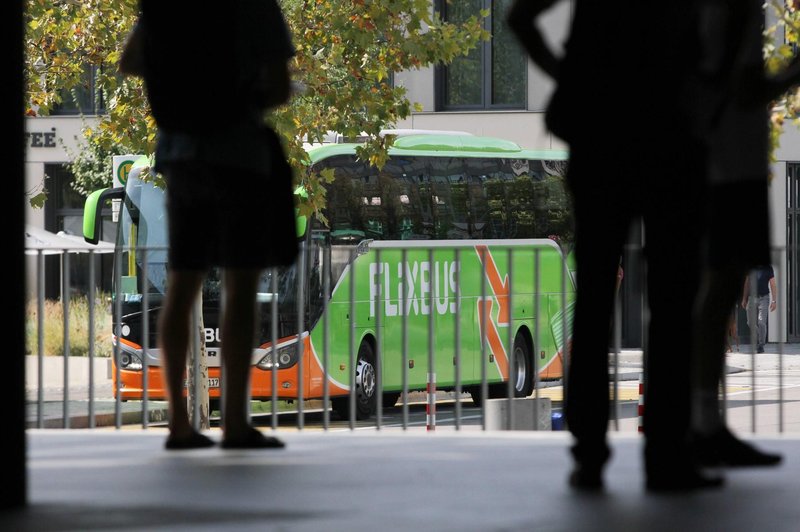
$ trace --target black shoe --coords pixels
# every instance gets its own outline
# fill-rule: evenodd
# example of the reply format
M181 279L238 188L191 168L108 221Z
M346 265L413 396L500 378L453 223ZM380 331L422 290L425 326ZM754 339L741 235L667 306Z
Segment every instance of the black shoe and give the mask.
M779 464L782 460L782 455L760 451L753 446L733 435L727 428L723 428L708 436L696 436L694 446L697 459L701 466L720 466L738 467L761 466L773 466Z
M576 465L568 479L569 486L576 490L590 492L598 492L603 490L604 486L602 476L602 467L589 467Z
M724 483L724 478L716 476L707 476L694 467L685 466L671 469L660 469L656 472L648 472L646 482L646 489L651 492L656 493L671 493L691 491L701 489L721 487Z
M220 446L225 449L253 449L276 448L282 448L286 446L282 441L276 438L264 435L258 430L251 427L249 431L242 437L238 438L224 438Z
M757 346L757 353L764 353L764 348L763 346L759 346L758 348Z
M215 445L214 441L206 436L198 432L192 432L188 437L178 438L171 436L168 437L165 443L165 448L168 450L187 450L192 449L207 448Z

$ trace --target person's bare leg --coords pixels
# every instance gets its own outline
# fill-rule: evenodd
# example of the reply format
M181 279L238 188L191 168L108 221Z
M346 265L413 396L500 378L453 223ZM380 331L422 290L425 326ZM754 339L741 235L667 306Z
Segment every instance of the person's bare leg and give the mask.
M165 300L159 316L158 341L161 353L169 405L169 419L168 424L170 436L168 441L184 441L193 436L195 432L189 420L187 407L183 392L183 380L189 341L191 312L206 273L202 271L180 271L170 270Z
M221 334L223 373L223 410L222 414L223 436L223 447L236 448L283 447L279 440L265 437L251 426L248 404L251 398L250 387L251 360L255 339L256 315L256 291L260 270L256 269L228 269L223 271L223 300Z

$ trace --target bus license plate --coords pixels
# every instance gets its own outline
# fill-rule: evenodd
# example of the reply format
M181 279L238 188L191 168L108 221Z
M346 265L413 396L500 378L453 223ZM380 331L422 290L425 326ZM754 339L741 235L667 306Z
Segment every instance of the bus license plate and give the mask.
M208 381L208 387L211 388L219 388L220 386L220 379L218 378L209 378ZM188 388L190 384L189 380L185 380L184 383L184 388Z

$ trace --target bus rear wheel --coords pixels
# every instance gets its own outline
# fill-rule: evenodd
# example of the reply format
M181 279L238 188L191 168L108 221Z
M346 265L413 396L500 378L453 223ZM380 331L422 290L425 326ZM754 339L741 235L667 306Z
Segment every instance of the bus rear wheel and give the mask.
M512 377L514 384L514 397L527 397L533 392L533 369L531 356L527 341L522 335L518 335L515 340L512 353L514 358L514 374ZM507 382L488 384L488 397L491 399L503 398L507 397ZM467 389L471 393L474 406L482 406L481 387L479 385Z
M369 342L362 342L358 352L354 380L356 396L355 415L356 420L368 420L376 410L377 404L377 384L374 352ZM350 396L332 399L332 407L341 419L348 419L350 415Z

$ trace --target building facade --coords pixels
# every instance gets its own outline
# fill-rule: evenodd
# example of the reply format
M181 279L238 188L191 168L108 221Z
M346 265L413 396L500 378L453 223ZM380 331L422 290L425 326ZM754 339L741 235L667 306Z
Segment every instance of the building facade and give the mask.
M447 19L455 21L486 8L490 14L484 24L494 37L466 57L459 58L450 66L426 68L395 74L394 83L407 87L409 99L422 107L396 126L400 128L465 131L472 134L498 137L514 141L528 149L563 149L568 147L547 131L542 117L553 88L553 82L528 60L505 26L503 14L510 5L510 1L477 0L462 4L437 2L437 7ZM50 194L45 208L28 211L28 222L54 232L61 230L80 234L82 200L69 187L71 176L65 166L78 148L81 129L99 108L79 104L61 109L58 116L27 118L27 189L34 190L44 179ZM781 330L786 331L781 339L800 340L800 256L797 251L800 231L800 130L788 124L773 162L770 188L772 243L776 251L774 263L778 277L780 314L784 327L778 327L778 315L771 315L770 341L777 341ZM634 251L625 259L625 280L622 286L624 344L632 347L641 345L643 334L642 312L644 307L641 272L638 265L640 256ZM542 17L540 26L554 46L560 46L567 36L573 5L568 1L559 3ZM633 228L631 242L640 246L642 238L640 228ZM743 315L739 313L739 328L743 337L748 334ZM48 274L48 296L53 296L56 281ZM746 205L742 205L742 223L746 223ZM619 138L620 152L625 149L625 138Z

